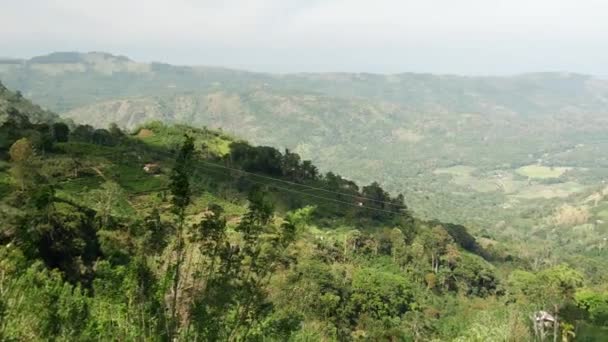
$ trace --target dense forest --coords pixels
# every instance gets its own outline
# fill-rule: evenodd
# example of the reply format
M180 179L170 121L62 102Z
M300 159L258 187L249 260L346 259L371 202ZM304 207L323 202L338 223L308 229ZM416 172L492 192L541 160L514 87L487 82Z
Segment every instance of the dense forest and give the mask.
M314 164L291 151L264 146L254 146L219 131L151 122L126 133L114 124L105 129L64 121L4 87L0 89L0 340L170 340L383 341L525 341L529 340L600 341L608 337L608 293L605 264L588 264L588 259L540 258L488 242L490 238L472 235L465 226L415 217L402 195L392 195L376 182L363 186L332 172L321 173ZM596 257L605 251L601 248L591 251Z

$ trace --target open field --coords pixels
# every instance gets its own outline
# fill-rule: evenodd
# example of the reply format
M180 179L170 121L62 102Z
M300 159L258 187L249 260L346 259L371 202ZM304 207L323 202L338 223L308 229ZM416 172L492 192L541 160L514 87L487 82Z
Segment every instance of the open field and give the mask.
M532 178L543 179L554 178L558 178L567 171L571 169L570 167L552 167L536 165L529 165L518 168L516 171L520 175Z
M475 173L476 168L464 165L457 165L447 168L436 169L433 173L437 175L450 175L452 183L477 192L501 192L514 198L531 199L539 199L564 198L584 190L585 186L575 181L570 181L551 184L545 184L520 180L517 179L516 175L525 175L531 178L542 179L555 178L572 168L563 167L557 168L553 168L531 165L520 168L513 171L505 170L501 170L495 171L490 174Z
M540 184L535 184L523 189L514 196L522 198L532 199L543 198L549 199L550 198L564 198L584 190L585 188L584 186L576 182L567 182L563 183L553 184L548 185Z

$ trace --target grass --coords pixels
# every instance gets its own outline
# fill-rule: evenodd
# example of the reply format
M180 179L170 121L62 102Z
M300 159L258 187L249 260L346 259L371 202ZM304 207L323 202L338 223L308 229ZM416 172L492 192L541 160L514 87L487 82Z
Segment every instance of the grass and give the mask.
M229 201L223 199L208 192L204 192L193 196L193 201L192 210L196 211L200 211L206 209L209 204L218 204L223 207L224 213L228 216L239 216L245 214L247 210L245 206L233 203Z
M592 210L595 215L596 218L603 220L608 220L608 202L604 201L605 202L602 202L596 207Z
M485 192L504 191L506 193L511 193L517 191L523 182L513 181L511 176L499 180L492 177L479 177L472 174L476 169L476 168L464 165L459 165L447 168L437 169L433 172L436 174L448 174L452 176L452 182L456 184L477 192Z
M121 216L136 215L134 208L141 209L170 206L166 196L167 191L159 192L167 189L169 182L168 177L173 163L172 150L180 145L183 140L183 134L187 133L195 137L195 148L200 151L204 142L209 151L216 155L222 155L229 152L229 144L234 140L225 134L201 129L192 129L184 130L180 127L169 127L151 124L149 129L139 136L133 138L133 142L114 146L104 146L78 142L58 143L56 153L46 155L43 171L49 175L61 175L62 181L55 182L56 196L95 208L103 198L105 189L101 187L108 181L116 182L122 188L114 202L114 214ZM194 191L191 213L194 217L204 212L210 203L220 204L228 217L236 217L245 213L246 207L242 205L242 197L228 192L217 187L218 182L233 180L230 176L195 172L191 181ZM13 192L12 180L7 171L10 164L0 160L0 197ZM143 169L144 163L153 161L161 164L161 173L157 175L147 174ZM73 178L74 159L79 159L79 177Z
M218 132L201 129L192 129L194 128L179 125L170 127L155 123L151 123L141 128L136 137L150 146L168 148L177 148L183 141L183 135L187 134L191 136L195 139L195 148L202 151L202 144L204 143L208 152L221 156L229 153L229 146L233 139L226 135Z
M124 148L117 146L105 146L97 145L89 143L75 142L70 142L66 143L56 143L57 148L61 150L70 155L81 157L85 157L89 158L94 157L101 157L114 156L118 155L123 152Z
M560 177L562 174L571 169L570 167L551 167L536 165L529 165L518 168L516 171L519 174L531 178L543 179L556 178Z
M599 212L598 211L597 217L600 219L604 220L608 220L608 210L604 210Z
M434 173L439 175L446 174L451 176L451 182L477 192L484 192L503 191L512 198L535 199L539 199L564 198L581 191L584 190L584 186L577 182L572 181L554 184L528 184L528 181L516 180L516 175L506 171L502 172L503 176L499 178L488 176L478 176L473 174L476 168L465 165L457 165L447 168L436 169ZM556 178L572 168L566 167L557 167L553 168L549 167L534 165L528 165L515 170L516 174L532 178L541 179Z
M452 167L442 168L437 169L433 172L436 174L449 174L455 176L467 176L471 174L472 172L476 170L476 168L471 166L463 165L457 165Z
M80 177L78 178L72 179L66 182L59 183L57 187L58 191L63 191L72 193L84 191L85 192L89 190L96 189L100 187L104 180L99 176L95 175L95 176Z
M584 186L576 182L566 182L562 183L554 184L551 185L535 184L528 187L520 191L513 196L519 198L534 199L543 198L547 199L552 198L564 198L574 194L581 191L585 189Z
M110 178L120 184L123 188L129 192L146 192L153 191L167 187L167 180L165 175L152 175L145 173L141 167L129 165L114 165L103 171L108 174Z

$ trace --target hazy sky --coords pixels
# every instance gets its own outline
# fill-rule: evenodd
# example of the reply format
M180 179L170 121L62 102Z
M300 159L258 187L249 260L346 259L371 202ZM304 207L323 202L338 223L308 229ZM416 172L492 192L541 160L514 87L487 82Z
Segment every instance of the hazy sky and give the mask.
M140 61L160 61L179 64L216 65L254 70L283 72L304 71L429 72L467 74L507 74L534 71L569 71L608 76L608 0L348 0L100 0L0 0L0 56L29 57L55 51L103 51L125 55Z

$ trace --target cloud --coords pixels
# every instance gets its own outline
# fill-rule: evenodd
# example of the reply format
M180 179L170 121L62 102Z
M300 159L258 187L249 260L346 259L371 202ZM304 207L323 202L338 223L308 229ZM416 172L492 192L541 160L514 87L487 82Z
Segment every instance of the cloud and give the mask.
M2 29L0 33L0 55L31 55L57 50L101 50L129 55L147 60L165 60L169 62L195 64L218 64L279 71L314 70L351 70L388 72L409 70L466 73L503 73L523 71L578 68L572 71L602 72L608 48L603 47L608 37L608 22L603 18L608 11L608 2L601 0L400 0L242 0L166 0L46 0L0 1Z

